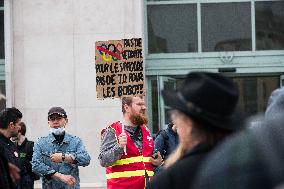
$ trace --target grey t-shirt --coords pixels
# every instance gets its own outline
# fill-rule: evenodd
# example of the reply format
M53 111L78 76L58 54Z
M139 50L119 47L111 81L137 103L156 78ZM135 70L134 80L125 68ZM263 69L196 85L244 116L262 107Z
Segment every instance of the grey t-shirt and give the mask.
M106 167L112 165L116 160L120 159L124 152L122 147L121 149L116 139L115 132L112 128L107 128L102 137L101 145L100 149L100 153L98 158L100 162L101 166ZM141 128L136 126L136 127L124 125L124 127L126 131L134 142L140 153L142 152L142 144L143 146L142 137L142 133Z

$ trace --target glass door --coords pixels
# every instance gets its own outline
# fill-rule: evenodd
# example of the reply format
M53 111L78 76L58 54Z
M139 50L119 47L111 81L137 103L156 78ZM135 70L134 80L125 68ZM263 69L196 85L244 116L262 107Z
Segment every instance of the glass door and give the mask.
M238 106L239 111L243 112L245 116L261 115L266 109L268 100L270 95L272 91L281 86L283 86L284 80L284 76L279 73L274 74L254 75L230 75L234 81L238 86L240 93L239 101ZM165 128L167 124L170 120L169 112L170 108L166 106L163 100L161 93L162 89L170 90L174 90L178 88L183 80L182 81L183 76L176 77L160 76L156 76L149 79L148 77L148 104L149 126L151 131L155 134L161 129Z
M274 90L280 87L280 82L281 76L279 75L270 75L268 76L249 76L233 77L234 82L238 85L239 90L240 94L238 105L238 108L248 116L250 116L263 113L266 109L269 97Z
M166 124L170 122L169 117L168 112L169 108L165 106L164 102L162 98L161 91L163 89L171 90L175 90L176 88L177 83L177 79L171 77L161 76L154 76L156 77L152 77L148 78L147 83L147 93L148 111L149 123L148 125L150 129L153 133L156 133L161 129L165 128Z
M166 106L163 99L162 98L161 92L163 89L168 90L176 90L177 83L177 79L170 77L163 76L159 77L160 88L159 92L160 92L159 96L161 99L159 100L160 104L160 124L159 123L160 129L164 129L169 122L170 124L170 116L169 114L170 108Z

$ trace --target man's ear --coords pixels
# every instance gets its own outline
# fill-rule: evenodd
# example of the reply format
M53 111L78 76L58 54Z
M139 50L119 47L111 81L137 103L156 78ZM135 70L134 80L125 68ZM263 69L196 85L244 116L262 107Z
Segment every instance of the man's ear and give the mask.
M14 126L14 124L15 123L11 122L8 124L8 128L10 128Z
M128 113L128 111L130 107L129 105L125 104L124 107L125 112Z

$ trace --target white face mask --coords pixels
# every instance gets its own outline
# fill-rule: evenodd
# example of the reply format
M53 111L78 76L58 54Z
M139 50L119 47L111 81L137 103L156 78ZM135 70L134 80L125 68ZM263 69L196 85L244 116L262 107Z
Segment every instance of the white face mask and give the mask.
M50 128L50 132L56 135L61 135L65 132L65 128L63 127L59 127L61 128Z

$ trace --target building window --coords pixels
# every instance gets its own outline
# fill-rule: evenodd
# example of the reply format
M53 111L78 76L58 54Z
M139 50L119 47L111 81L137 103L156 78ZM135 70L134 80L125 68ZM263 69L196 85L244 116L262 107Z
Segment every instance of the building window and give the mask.
M284 48L284 0L145 0L147 18L145 21L147 28L145 36L147 36L146 43L146 73L148 84L150 90L149 94L148 103L152 109L149 113L150 121L154 133L165 125L168 121L167 107L164 104L160 92L164 88L173 85L167 85L168 79L176 80L176 87L180 80L190 71L198 71L223 72L234 79L238 85L240 90L240 96L238 108L249 115L253 115L265 110L268 98L272 91L280 86L280 82L279 78L284 72L284 56L283 52ZM284 84L284 75L281 81ZM154 82L155 78L158 82Z
M4 32L4 0L0 0L0 110L4 109L6 106L6 98L5 81L5 55Z
M267 105L269 96L271 95L272 91L273 91L279 87L280 85L279 75L275 75L277 76L258 76L236 77L232 79L235 81L239 88L240 92L240 96L238 105L239 109L240 110L250 116L258 113L265 112Z
M282 1L270 2L264 1L262 2L256 2L255 6L256 24L256 49L259 50L283 50L284 48L284 2Z
M5 58L4 41L4 0L0 0L0 60Z
M201 4L201 18L202 38L202 52L225 51L252 51L251 30L251 10L250 3L211 3L205 4Z
M233 2L217 0L213 2L198 0L187 1L151 0L147 0L147 18L148 54L167 53L187 53L231 51L247 51L280 50L284 50L284 1L278 0L268 1L254 0L250 0L239 2Z
M6 95L5 86L5 80L0 80L0 111L6 107L6 97L5 93Z
M150 125L152 125L153 133L157 133L159 130L159 103L158 92L159 88L158 87L158 83L156 79L154 79L150 81L151 87L151 107L150 105L151 111L151 116L150 114L151 120L149 121L153 124Z
M251 116L264 113L268 104L268 100L272 92L280 86L280 81L279 79L280 75L277 74L269 76L262 75L264 76L258 75L232 77L233 81L237 84L239 91L239 100L237 106L238 111L242 112L247 116ZM161 129L166 127L165 124L170 122L169 109L165 105L161 108L159 105L159 99L157 95L161 88L156 84L159 82L157 81L166 76L159 76L155 78L151 78L151 87L150 91L151 95L151 105L152 111L150 117L150 121L152 128L152 133L157 133ZM183 79L179 77L173 77L173 81L163 86L164 89L170 90L174 90L180 87L183 81ZM162 114L158 111L164 112L165 118L163 123L159 117Z
M163 5L155 6L157 5L148 6L148 35L149 53L168 53L191 52L197 52L197 47L198 43L197 38L197 11L196 4L189 4L185 5Z

